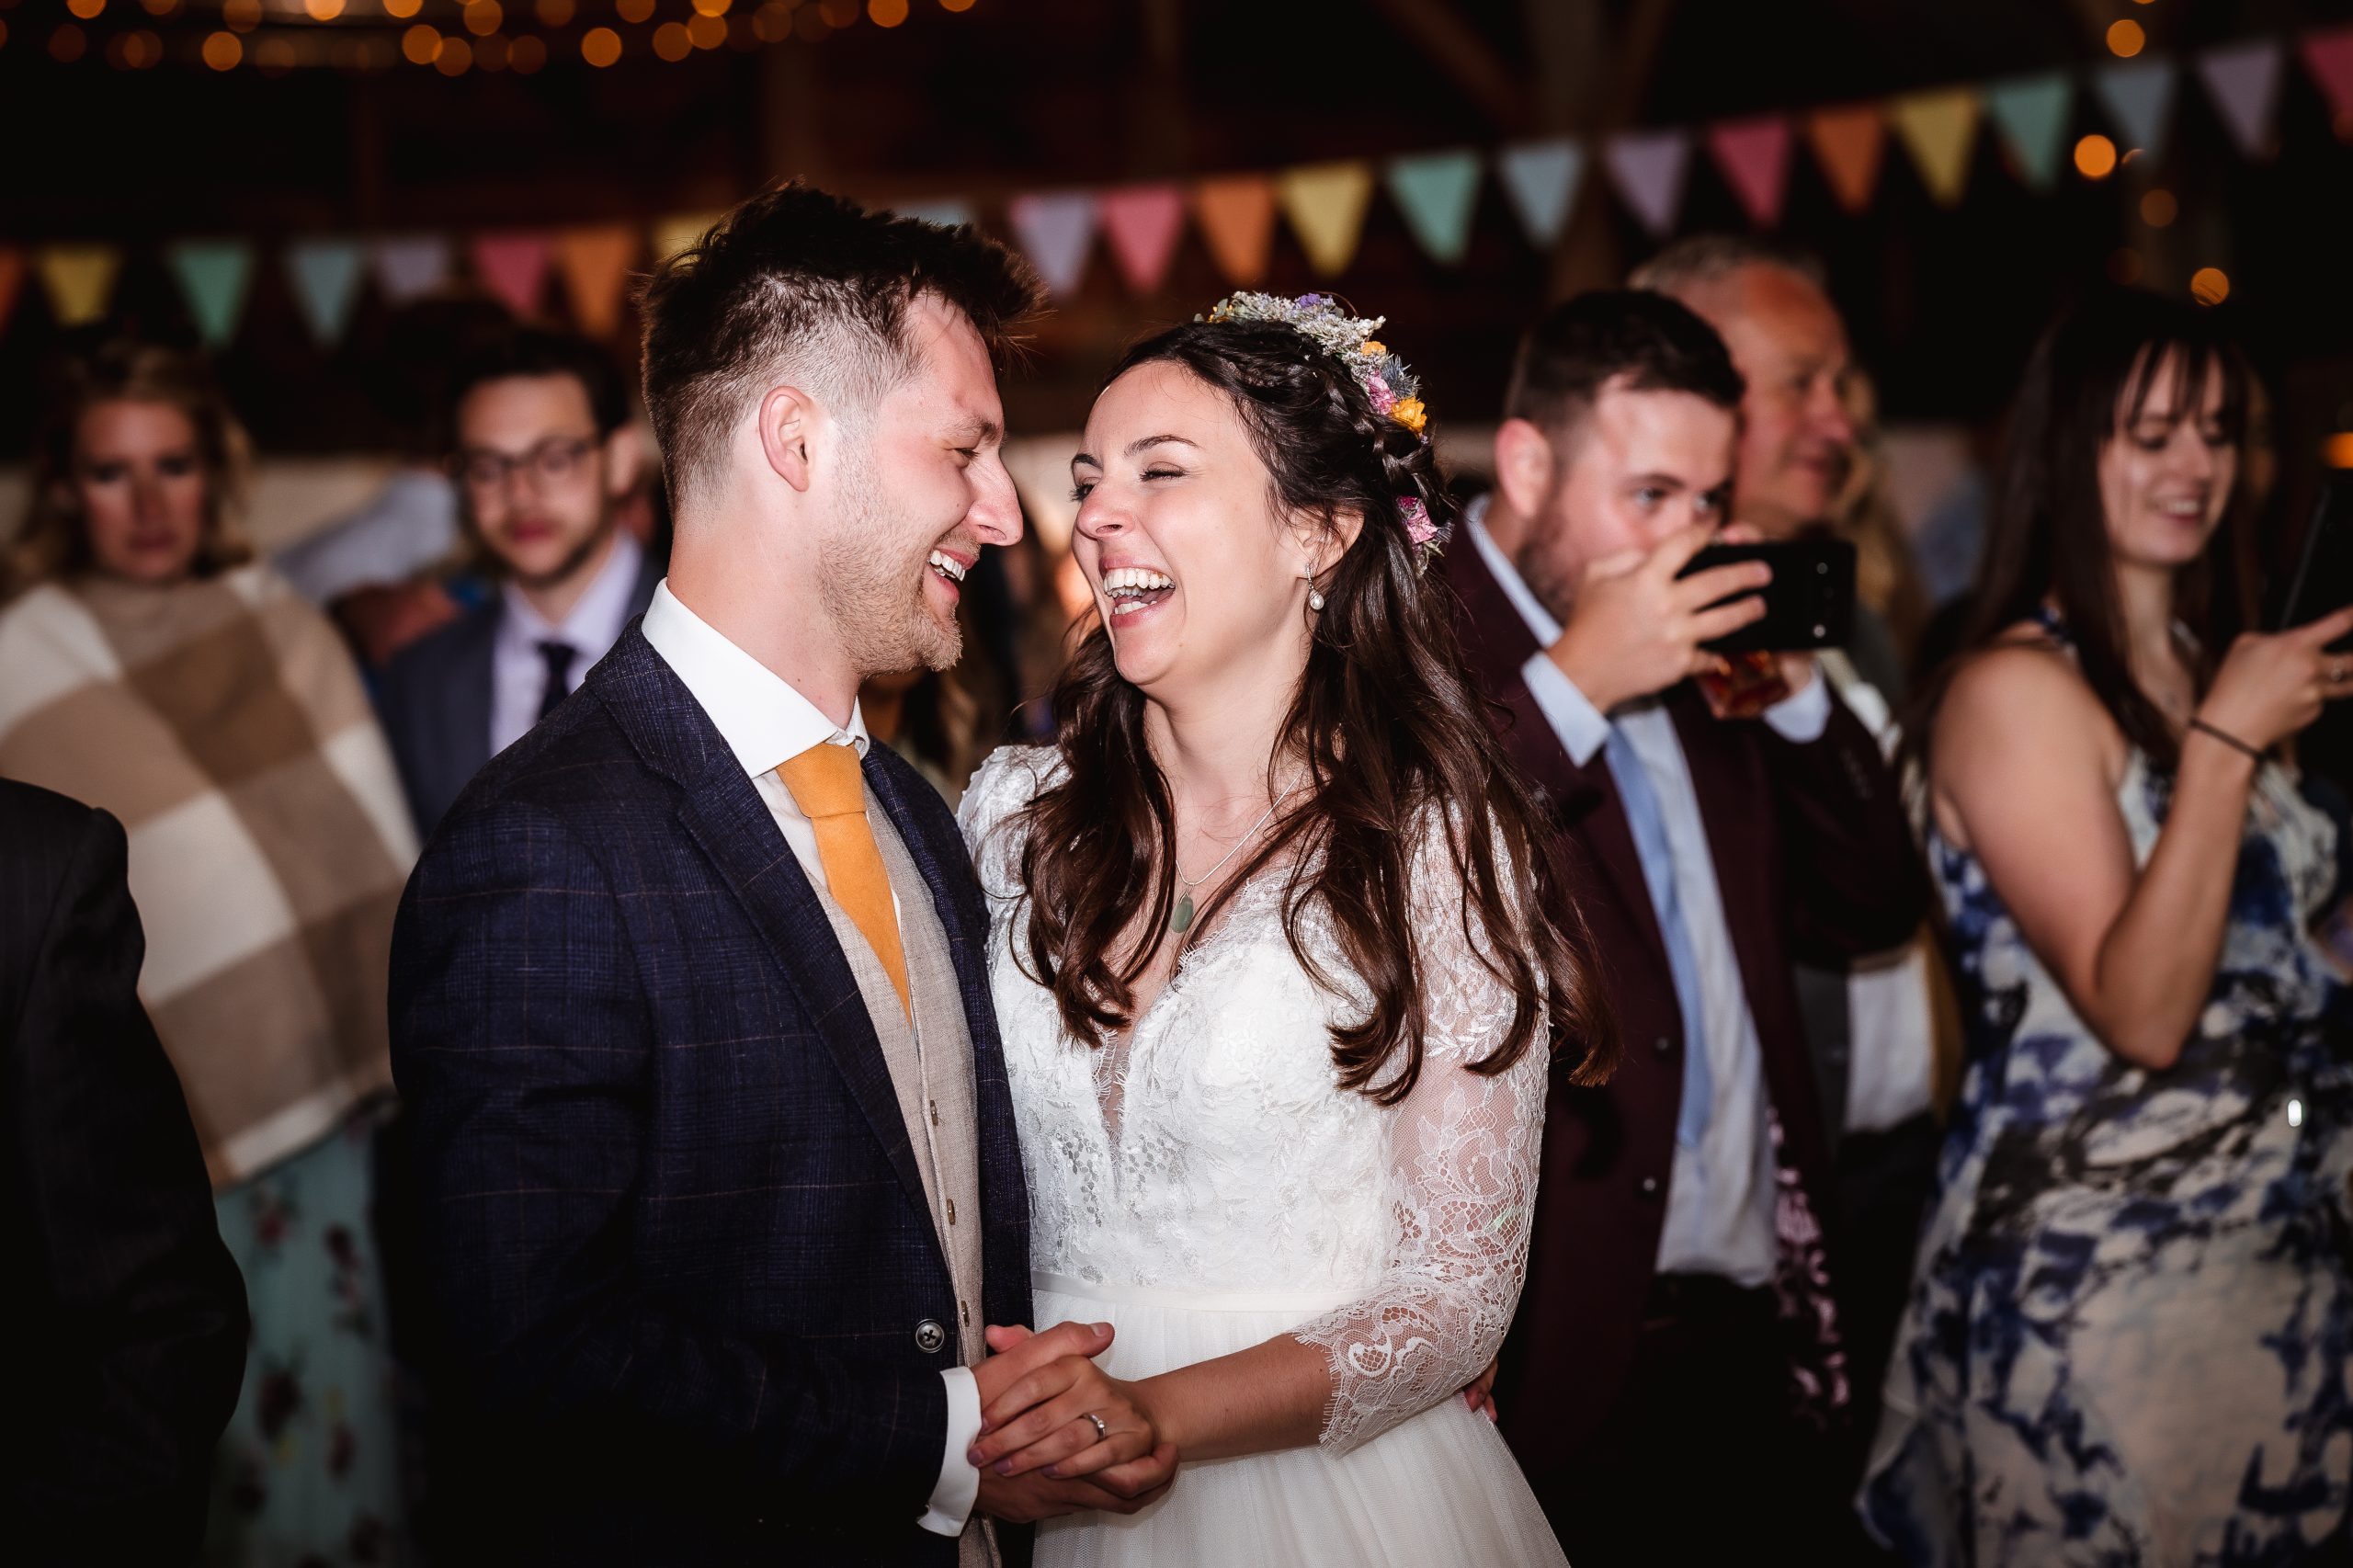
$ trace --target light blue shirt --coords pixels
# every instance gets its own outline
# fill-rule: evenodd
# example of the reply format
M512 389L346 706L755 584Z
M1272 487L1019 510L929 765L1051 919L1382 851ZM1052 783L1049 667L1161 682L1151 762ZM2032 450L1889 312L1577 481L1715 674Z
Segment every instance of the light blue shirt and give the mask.
M1717 883L1712 857L1685 755L1669 712L1656 699L1637 700L1605 717L1545 652L1561 636L1561 624L1540 602L1483 528L1486 497L1470 507L1465 527L1481 556L1540 646L1520 669L1532 696L1574 762L1587 767L1603 749L1613 720L1633 747L1658 799L1672 858L1672 875L1697 966L1702 1002L1700 1025L1715 1093L1706 1130L1695 1146L1676 1148L1657 1261L1659 1271L1715 1274L1750 1287L1770 1282L1777 1259L1775 1213L1777 1173L1768 1121L1761 1052ZM1799 744L1817 739L1828 722L1830 698L1820 676L1764 714L1776 732Z

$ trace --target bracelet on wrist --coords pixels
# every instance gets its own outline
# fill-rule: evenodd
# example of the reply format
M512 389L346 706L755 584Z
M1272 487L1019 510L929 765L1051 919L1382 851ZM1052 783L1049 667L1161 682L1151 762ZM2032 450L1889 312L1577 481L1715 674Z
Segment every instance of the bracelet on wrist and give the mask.
M2219 741L2259 765L2264 761L2264 753L2237 736L2196 716L2192 716L2188 722L2188 728Z

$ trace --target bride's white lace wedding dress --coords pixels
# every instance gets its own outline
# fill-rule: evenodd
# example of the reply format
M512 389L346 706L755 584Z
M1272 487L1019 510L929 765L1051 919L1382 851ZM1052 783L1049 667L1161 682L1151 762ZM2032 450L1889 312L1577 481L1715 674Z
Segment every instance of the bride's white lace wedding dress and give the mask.
M1027 922L1017 812L1057 774L1051 748L1004 748L988 759L967 790L961 813L992 912L992 978L1029 1188L1036 1322L1111 1321L1117 1335L1101 1360L1110 1375L1130 1381L1237 1351L1288 1332L1329 1356L1336 1384L1318 1447L1184 1466L1169 1495L1132 1518L1082 1515L1040 1528L1040 1568L1137 1564L1529 1564L1564 1562L1539 1507L1495 1426L1458 1396L1500 1345L1522 1288L1548 1068L1541 1048L1492 1078L1465 1071L1505 1036L1513 1003L1471 949L1452 870L1436 838L1416 858L1415 907L1428 1008L1426 1063L1415 1090L1392 1108L1337 1087L1327 1027L1358 1012L1362 996L1329 926L1308 915L1310 951L1343 995L1319 989L1287 944L1280 921L1281 876L1261 876L1239 892L1121 1044L1093 1051L1066 1035L1050 993L1024 974L1012 953Z

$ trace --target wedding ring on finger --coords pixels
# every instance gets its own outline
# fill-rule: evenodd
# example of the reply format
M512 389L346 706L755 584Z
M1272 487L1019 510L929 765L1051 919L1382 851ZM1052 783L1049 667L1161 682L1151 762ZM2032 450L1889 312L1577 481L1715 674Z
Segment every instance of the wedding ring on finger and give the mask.
M1108 1439L1108 1429L1104 1421L1098 1415L1091 1413L1083 1413L1084 1418L1092 1424L1096 1431L1097 1440L1100 1442Z

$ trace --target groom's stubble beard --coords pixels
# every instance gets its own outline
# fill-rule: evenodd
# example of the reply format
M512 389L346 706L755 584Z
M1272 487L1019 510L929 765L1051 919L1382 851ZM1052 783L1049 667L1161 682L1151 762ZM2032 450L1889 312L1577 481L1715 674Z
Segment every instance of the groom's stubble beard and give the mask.
M923 584L935 538L915 538L916 527L895 505L873 459L873 446L863 432L852 432L842 447L844 513L819 551L818 593L851 665L862 677L924 668L941 671L954 665L961 653L961 632L952 619L943 629L929 605Z

